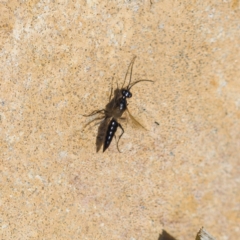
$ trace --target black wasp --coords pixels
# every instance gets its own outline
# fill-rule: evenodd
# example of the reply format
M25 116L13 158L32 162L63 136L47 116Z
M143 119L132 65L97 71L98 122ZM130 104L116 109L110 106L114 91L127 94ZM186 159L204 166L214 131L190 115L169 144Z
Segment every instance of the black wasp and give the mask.
M136 84L143 81L148 82L153 82L152 80L148 80L144 79L138 80L132 83L132 75L133 67L136 56L135 56L130 63L126 74L124 80L124 82L121 88L117 88L114 92L113 97L112 96L113 89L111 87L111 93L109 99L109 103L106 105L105 109L93 111L90 115L83 115L87 117L92 116L98 114L102 114L102 116L96 118L88 123L87 125L96 120L101 120L100 124L98 128L98 132L96 140L96 147L97 153L101 148L103 144L103 152L108 148L116 132L118 127L122 130L117 142L117 146L119 153L120 151L118 145L120 139L124 133L124 129L118 120L123 118L122 116L126 109L131 119L135 124L144 128L130 113L127 108L128 102L127 104L127 99L132 97L131 88ZM129 79L127 87L124 87L128 76L129 74Z

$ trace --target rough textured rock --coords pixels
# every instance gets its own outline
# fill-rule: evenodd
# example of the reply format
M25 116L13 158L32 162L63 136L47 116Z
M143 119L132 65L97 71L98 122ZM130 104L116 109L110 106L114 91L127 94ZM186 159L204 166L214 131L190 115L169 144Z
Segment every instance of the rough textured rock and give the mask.
M240 10L239 1L96 1L14 1L0 1L0 92L0 180L1 188L0 211L2 239L158 239L163 229L179 240L194 239L199 228L203 225L217 240L238 239L240 232L239 224L240 198L239 185L240 168ZM149 131L144 131L134 128L130 122L123 124L126 132L119 144L122 154L118 153L114 140L106 153L95 153L95 140L98 126L82 129L89 120L81 115L103 107L107 104L113 75L114 86L121 85L129 63L134 55L137 56L133 75L134 79L153 79L155 84L139 84L133 87L133 96L129 101L129 110Z

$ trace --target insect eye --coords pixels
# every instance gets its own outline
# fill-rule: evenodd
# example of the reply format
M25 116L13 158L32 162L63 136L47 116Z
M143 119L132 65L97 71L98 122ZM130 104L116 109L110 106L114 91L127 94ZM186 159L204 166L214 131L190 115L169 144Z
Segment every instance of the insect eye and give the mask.
M126 90L122 90L122 95L125 96L126 94Z
M126 97L131 98L132 97L132 93L130 92L128 92L128 96Z

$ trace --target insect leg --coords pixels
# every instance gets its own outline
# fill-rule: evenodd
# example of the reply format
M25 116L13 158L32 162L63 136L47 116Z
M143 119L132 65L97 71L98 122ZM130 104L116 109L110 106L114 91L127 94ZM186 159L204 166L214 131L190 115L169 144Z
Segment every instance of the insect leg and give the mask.
M119 146L118 146L120 139L124 133L124 130L122 126L120 126L122 125L118 123L119 125L117 125L121 128L122 132L119 137L117 143L117 148L120 153L122 152L119 150Z
M103 109L101 110L96 110L91 113L87 115L82 115L85 117L89 117L95 115L99 113L104 113L105 115L106 111L107 110Z
M84 129L93 122L94 122L98 120L103 120L104 118L104 116L100 117L99 117L92 120L86 124L84 125L83 129ZM97 125L96 123L94 126Z

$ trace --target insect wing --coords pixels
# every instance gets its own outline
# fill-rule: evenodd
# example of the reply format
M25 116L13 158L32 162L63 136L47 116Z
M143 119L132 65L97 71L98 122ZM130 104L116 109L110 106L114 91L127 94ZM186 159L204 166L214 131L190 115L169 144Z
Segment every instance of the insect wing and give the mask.
M109 121L110 123L110 118L106 117L100 124L98 128L98 131L96 141L96 151L98 152L101 148L105 140L105 135L106 137Z
M141 129L148 130L146 128L133 117L127 107L127 113L133 125L134 126L138 128L143 128Z

